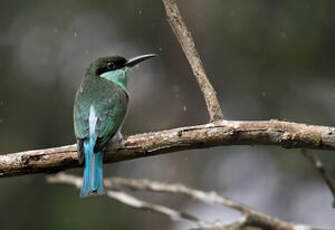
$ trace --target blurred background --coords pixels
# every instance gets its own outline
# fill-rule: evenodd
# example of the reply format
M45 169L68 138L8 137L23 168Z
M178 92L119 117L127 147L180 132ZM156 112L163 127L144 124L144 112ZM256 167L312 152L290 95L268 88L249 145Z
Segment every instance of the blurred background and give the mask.
M122 133L128 135L208 122L208 117L204 101L188 64L167 22L162 2L153 0L95 1L81 0L35 1L1 0L0 8L0 153L6 153L65 145L74 143L72 120L72 106L75 92L88 65L97 57L116 54L129 57L152 52L159 54L159 58L146 62L133 70L129 84L131 99L130 110ZM313 124L334 126L335 114L335 56L334 1L282 1L198 0L179 0L178 4L187 24L192 32L210 80L215 88L227 119L234 120L258 120L276 118ZM245 146L233 146L188 151L106 165L104 175L151 179L166 182L179 182L198 189L213 190L274 216L290 221L325 227L335 226L334 210L331 206L332 197L323 181L298 150L285 150L279 147ZM103 197L80 200L78 190L71 186L46 184L44 174L0 179L0 229L182 229L193 226L186 223L176 223L154 213L135 210ZM144 193L135 193L140 197L175 208L185 210L204 219L213 220L218 219L225 223L233 221L238 214L220 207L205 206L177 197ZM312 151L323 159L331 173L335 176L334 153L325 151ZM67 171L80 175L82 169Z

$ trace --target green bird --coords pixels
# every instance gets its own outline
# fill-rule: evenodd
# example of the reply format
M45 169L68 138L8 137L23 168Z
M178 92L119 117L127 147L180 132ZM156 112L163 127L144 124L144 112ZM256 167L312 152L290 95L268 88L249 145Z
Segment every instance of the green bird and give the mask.
M77 144L78 157L80 164L85 163L83 182L80 194L80 197L86 197L92 194L100 195L104 193L103 184L103 154L105 147L110 140L120 141L122 138L120 131L127 112L129 98L127 85L128 79L127 71L132 67L143 61L156 56L155 54L148 54L135 57L128 60L120 56L112 56L99 58L92 63L87 70L78 90L77 91L74 103L74 128Z

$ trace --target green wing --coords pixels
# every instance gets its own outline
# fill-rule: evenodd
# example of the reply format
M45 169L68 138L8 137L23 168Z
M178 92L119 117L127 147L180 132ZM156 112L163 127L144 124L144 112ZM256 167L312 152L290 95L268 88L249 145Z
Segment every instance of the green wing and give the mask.
M83 95L81 89L82 85L79 90L78 90L75 98L73 115L74 121L74 128L75 134L77 141L77 149L79 162L81 165L84 161L84 157L83 140L87 138L89 133L89 125L88 121L89 109L89 105L86 101L84 96Z
M90 104L87 100L86 102L84 95L78 89L76 96L74 104L74 109L73 113L74 121L74 125L75 135L77 139L84 139L88 137L89 131L89 122L88 124L89 108Z
M90 108L93 104L96 113L97 119L96 129L95 132L97 136L97 142L95 146L95 152L100 151L115 134L119 129L126 115L128 103L128 97L127 92L118 86L108 81L100 81L95 84L88 87L89 84L84 84L78 89L75 100L74 107L74 127L78 145L78 150L79 158L83 158L82 143L83 139L88 138L89 132L89 114Z
M96 132L98 139L95 148L98 151L103 149L103 148L108 142L116 133L119 129L125 117L127 112L128 100L128 96L126 91L117 86L116 85L107 99L100 101L99 105L95 107L98 119L96 127Z

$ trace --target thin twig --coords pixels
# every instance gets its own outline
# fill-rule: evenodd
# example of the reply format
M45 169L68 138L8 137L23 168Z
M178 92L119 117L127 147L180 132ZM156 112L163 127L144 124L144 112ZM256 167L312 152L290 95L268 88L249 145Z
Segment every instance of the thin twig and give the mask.
M334 209L335 207L335 187L333 178L331 176L325 168L320 158L316 155L309 152L305 149L301 149L301 153L309 160L319 173L327 185L329 189L330 190L334 200L333 199L332 205Z
M111 198L119 201L122 203L135 208L150 210L170 217L171 219L178 220L184 219L196 223L199 229L240 230L245 229L245 227L257 227L262 229L275 230L293 230L297 229L306 230L322 230L319 228L312 227L305 225L300 225L287 222L267 215L249 208L242 204L221 196L214 192L206 192L194 189L192 189L181 184L170 184L164 183L141 179L110 178L104 180L105 187L109 189L107 195ZM172 210L166 207L145 202L131 196L122 191L126 189L156 192L162 192L177 195L183 195L192 199L203 202L207 204L221 205L241 212L242 218L229 225L223 225L219 222L206 222L183 212ZM55 175L47 177L47 181L51 183L63 183L73 185L80 189L81 184L81 178L63 173L59 173Z
M245 210L243 206L240 204L223 197L214 192L205 192L198 190L189 188L181 184L170 184L143 179L137 179L115 178L114 177L109 179L105 179L104 185L109 188L118 189L143 190L147 191L158 192L181 194L190 198L196 200L209 204L215 204L220 205L237 210L241 212L248 212L248 209Z
M138 209L147 210L160 214L164 215L168 217L172 220L179 221L184 220L192 222L200 227L212 227L216 225L203 221L196 217L192 215L185 212L175 210L162 205L155 204L141 200L122 191L106 190L106 195L110 198L128 206ZM73 185L78 189L80 189L82 182L82 178L75 176L62 173L58 173L58 174L47 177L47 182L52 183L62 183L66 184ZM105 186L110 187L111 186Z
M184 212L177 211L173 209L164 206L151 203L140 200L124 192L109 190L106 192L107 196L124 204L138 209L149 210L167 216L173 220L179 220L177 221L186 220L192 222L200 226L205 224L200 220L196 217Z
M134 190L142 190L156 192L162 192L176 194L180 194L188 197L192 199L200 201L207 204L213 205L221 205L238 211L242 213L247 218L244 218L244 222L249 225L254 226L261 226L266 227L272 229L290 229L291 224L280 220L249 208L242 204L238 202L233 201L229 199L219 195L213 191L209 192L205 192L200 190L192 189L181 184L170 184L141 179L142 180L119 178L113 178L105 180L105 185L110 188L126 188Z
M114 150L111 143L105 153L104 159L105 163L109 163L175 152L183 150L230 145L272 145L281 146L285 148L305 148L335 150L335 128L331 127L309 125L275 120L267 121L220 121L203 125L184 127L174 129L135 135L127 137L124 141L124 146ZM71 168L79 167L75 145L69 145L60 147L0 155L0 177L4 177L35 173L44 173L55 172Z
M214 89L207 77L200 58L199 54L196 50L194 40L191 33L187 27L181 15L175 0L163 0L168 20L186 56L199 85L205 99L210 118L210 121L222 120L224 117Z

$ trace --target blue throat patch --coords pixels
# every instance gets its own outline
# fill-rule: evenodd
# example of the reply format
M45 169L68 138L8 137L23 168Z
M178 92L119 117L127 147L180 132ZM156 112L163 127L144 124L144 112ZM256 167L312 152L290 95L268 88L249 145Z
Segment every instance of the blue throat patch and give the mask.
M128 76L127 75L128 68L126 66L125 68L109 71L102 74L99 76L113 82L114 83L118 85L123 89L127 91L128 90L127 87Z

